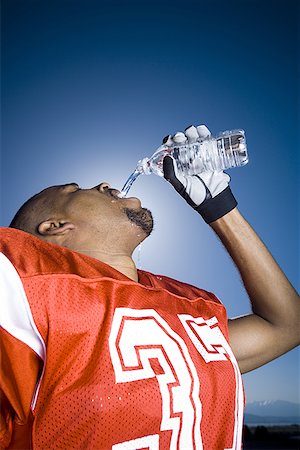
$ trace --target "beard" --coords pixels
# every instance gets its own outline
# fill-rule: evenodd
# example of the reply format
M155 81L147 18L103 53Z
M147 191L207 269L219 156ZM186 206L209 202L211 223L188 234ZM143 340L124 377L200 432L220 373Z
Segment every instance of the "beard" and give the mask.
M146 208L133 209L129 208L124 208L124 211L130 221L141 228L145 233L147 238L150 235L153 229L153 217L151 211Z

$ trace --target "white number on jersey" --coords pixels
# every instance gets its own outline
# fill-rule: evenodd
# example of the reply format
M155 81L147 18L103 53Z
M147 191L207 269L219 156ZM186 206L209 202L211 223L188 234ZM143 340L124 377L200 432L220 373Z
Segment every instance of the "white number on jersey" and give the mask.
M128 308L117 308L114 315L109 342L110 352L117 383L131 382L144 379L156 378L162 398L162 410L161 431L168 430L172 432L170 450L203 450L200 428L202 409L200 398L200 382L196 369L185 342L156 311L151 309L139 310ZM240 376L235 359L226 340L218 327L216 317L206 321L202 318L194 318L188 315L178 315L180 320L189 338L206 362L230 359L233 363L237 382L236 409L238 413L243 407L243 395L240 383ZM135 450L147 447L151 450L159 450L159 435L149 435L114 445L112 450ZM236 424L241 420L236 420L234 444L232 449L240 449L240 427ZM156 374L151 365L152 358L158 360L163 373Z

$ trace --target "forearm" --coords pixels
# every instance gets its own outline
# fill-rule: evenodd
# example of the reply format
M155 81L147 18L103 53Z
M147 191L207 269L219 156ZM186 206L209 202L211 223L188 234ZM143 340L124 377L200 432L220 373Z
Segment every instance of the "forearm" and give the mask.
M193 207L213 229L219 237L235 263L240 273L251 302L253 314L243 316L229 321L229 337L231 346L242 371L246 372L262 365L283 354L299 344L300 301L297 294L267 249L251 227L236 209L236 201L229 188L230 177L225 173L220 171L199 173L195 176L180 174L174 161L170 158L165 158L163 166L164 176L189 205ZM195 139L200 141L210 136L209 130L204 126L186 128L184 139L193 143ZM169 146L176 141L176 135L168 138ZM206 133L202 135L205 127Z
M211 224L211 226L219 237L235 263L240 273L251 302L253 313L261 317L273 325L280 327L291 327L291 332L293 331L299 336L298 330L299 324L300 307L299 296L287 279L270 253L252 228L242 216L236 208L229 213Z

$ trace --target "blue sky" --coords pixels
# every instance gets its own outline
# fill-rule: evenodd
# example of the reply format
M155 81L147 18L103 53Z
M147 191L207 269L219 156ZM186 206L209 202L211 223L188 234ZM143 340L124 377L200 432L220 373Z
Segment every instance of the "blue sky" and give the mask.
M297 172L299 168L297 157L298 122L297 111L297 1L237 0L161 1L31 0L2 0L2 105L1 214L0 225L6 226L19 206L30 196L47 186L75 181L85 188L105 180L120 189L140 157L151 155L166 134L181 130L191 124L206 123L213 133L228 129L243 128L246 132L250 162L247 166L230 171L232 188L238 200L241 211L258 232L294 285L298 288L299 265L298 256ZM228 256L210 229L193 210L188 207L163 179L153 175L139 177L130 194L140 197L144 205L152 210L155 218L155 231L141 249L141 268L170 276L215 292L227 307L230 317L249 312L249 304L238 275ZM278 399L299 401L299 352L295 350L266 366L244 377L248 401Z

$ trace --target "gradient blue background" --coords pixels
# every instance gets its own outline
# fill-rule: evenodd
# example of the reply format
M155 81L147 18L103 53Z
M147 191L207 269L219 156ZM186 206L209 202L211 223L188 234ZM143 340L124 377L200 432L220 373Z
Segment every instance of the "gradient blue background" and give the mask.
M188 125L206 123L213 133L227 129L242 128L246 131L250 161L248 166L230 171L232 188L238 198L240 209L260 235L290 279L297 288L298 264L297 168L297 2L268 0L187 1L2 0L2 114L1 225L6 227L19 206L30 196L47 186L76 181L85 188L106 180L119 189L140 157L151 155L166 134L182 130ZM209 228L193 210L189 208L164 180L153 175L141 177L132 188L131 195L140 197L144 205L152 210L155 218L155 232L142 246L141 267L152 272L164 274L215 292L227 307L229 317L249 312L249 303L236 270L219 242ZM299 401L299 352L294 351L244 377L248 401L278 399Z

